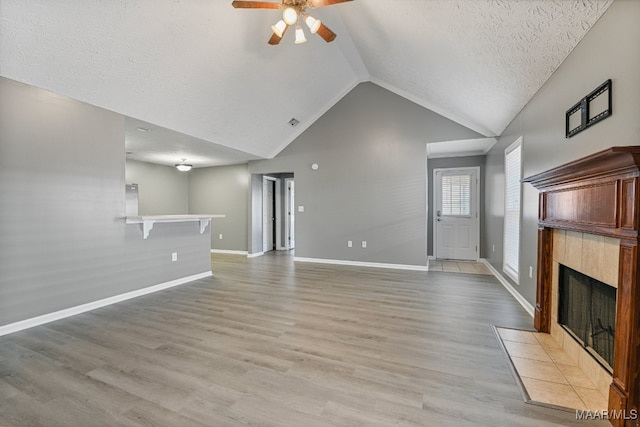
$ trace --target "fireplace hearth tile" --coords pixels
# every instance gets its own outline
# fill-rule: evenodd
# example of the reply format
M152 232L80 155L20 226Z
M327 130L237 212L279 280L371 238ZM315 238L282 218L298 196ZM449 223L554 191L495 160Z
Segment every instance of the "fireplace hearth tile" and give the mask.
M522 381L532 401L563 407L573 409L583 410L588 409L586 405L571 385L565 384L561 384L524 377Z
M529 344L537 344L538 342L534 336L530 332L526 331L519 330L513 329L501 329L500 334L503 339L507 341L524 343Z
M578 387L574 387L578 395L585 403L588 409L594 411L598 410L602 411L607 409L608 405L608 399L599 392L598 390L594 389Z
M532 335L542 346L548 352L549 349L562 349L558 343L551 335L547 334L532 334L529 332L527 332L528 335Z
M530 344L511 341L504 341L504 344L508 351L510 356L518 357L546 362L552 362L552 360L540 344Z
M512 356L511 359L517 371L521 378L529 378L551 382L568 385L570 384L556 364L552 362L546 362Z
M587 389L597 390L595 384L585 376L584 372L578 367L574 365L561 364L557 364L558 369L562 372L563 376L567 379L568 383L577 388L578 387L582 388Z
M547 353L550 357L554 363L558 364L571 365L576 365L576 361L569 356L565 351L560 348L546 348Z
M557 343L550 335L533 331L527 331L496 327L497 337L501 342L508 358L511 363L516 378L526 392L525 402L536 404L542 404L572 410L586 410L599 411L607 409L608 401L599 388L600 384L594 384L578 365L578 361L571 358Z

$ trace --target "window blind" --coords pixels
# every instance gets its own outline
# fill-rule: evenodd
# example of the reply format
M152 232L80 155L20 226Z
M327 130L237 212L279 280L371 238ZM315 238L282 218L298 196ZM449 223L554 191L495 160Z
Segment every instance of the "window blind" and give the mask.
M442 176L442 216L469 216L471 209L470 191L471 189L471 175L466 174L462 175L446 175Z
M520 210L521 201L521 138L505 150L505 206L504 229L504 271L515 280L518 281L519 263Z

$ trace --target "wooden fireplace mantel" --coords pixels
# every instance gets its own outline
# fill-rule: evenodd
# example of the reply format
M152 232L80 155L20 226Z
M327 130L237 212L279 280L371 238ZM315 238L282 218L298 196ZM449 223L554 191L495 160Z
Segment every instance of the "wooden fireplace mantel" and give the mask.
M620 411L627 416L609 419L614 426L636 426L637 421L630 416L640 409L640 320L639 259L640 167L640 146L621 147L612 147L589 156L524 179L539 191L538 252L538 270L534 324L537 331L549 333L551 320L553 229L560 229L613 237L620 240L619 266L613 370L613 379L609 393L609 411Z

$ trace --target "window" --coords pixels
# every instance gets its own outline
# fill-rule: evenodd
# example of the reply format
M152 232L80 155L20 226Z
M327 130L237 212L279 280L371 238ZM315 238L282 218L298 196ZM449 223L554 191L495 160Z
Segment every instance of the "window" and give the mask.
M470 216L471 204L470 195L471 175L466 174L462 175L442 175L442 216Z
M522 136L505 150L505 204L504 227L504 238L503 269L506 274L518 283L519 281L519 254L520 220L521 190L521 156Z

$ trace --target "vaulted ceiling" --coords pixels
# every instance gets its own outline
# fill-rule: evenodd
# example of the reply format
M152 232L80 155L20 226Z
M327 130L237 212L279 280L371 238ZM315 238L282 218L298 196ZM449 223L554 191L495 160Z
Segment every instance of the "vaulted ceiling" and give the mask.
M77 99L127 116L127 147L131 158L170 165L185 157L196 166L227 164L275 156L361 81L373 82L488 137L499 135L611 4L614 0L359 0L314 10L313 14L339 35L332 44L307 33L308 43L295 46L291 30L277 47L268 45L272 25L281 18L278 10L233 9L229 0L0 0L0 75ZM288 124L293 117L301 123L294 127Z

